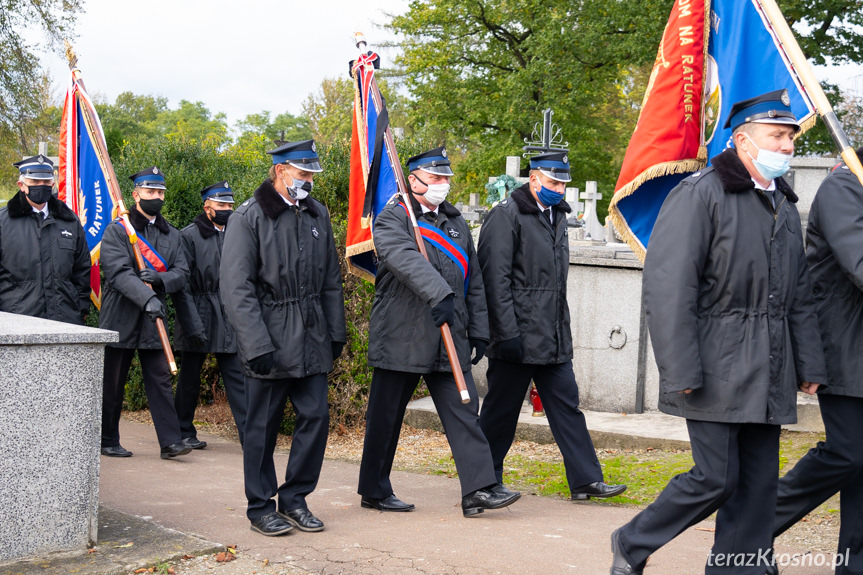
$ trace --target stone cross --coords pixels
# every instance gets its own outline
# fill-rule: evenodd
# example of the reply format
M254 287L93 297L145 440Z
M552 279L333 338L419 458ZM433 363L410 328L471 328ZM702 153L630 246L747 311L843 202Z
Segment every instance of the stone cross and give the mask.
M589 180L586 184L586 191L580 194L580 198L585 201L584 215L583 219L585 223L585 239L605 240L605 228L598 220L596 203L603 195L597 192L597 183Z

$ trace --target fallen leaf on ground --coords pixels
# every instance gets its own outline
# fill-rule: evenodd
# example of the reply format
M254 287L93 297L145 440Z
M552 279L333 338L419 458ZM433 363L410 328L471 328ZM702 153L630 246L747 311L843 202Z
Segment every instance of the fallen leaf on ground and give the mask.
M220 552L216 554L216 562L228 562L233 561L236 557L232 554L228 552Z
M265 559L264 561L263 559L263 566L266 567L269 563L269 559Z
M130 547L134 545L134 542L127 542L129 543L114 546L113 548L126 548Z
M90 548L92 549L88 549L88 554L91 554L96 553L99 551L95 548Z

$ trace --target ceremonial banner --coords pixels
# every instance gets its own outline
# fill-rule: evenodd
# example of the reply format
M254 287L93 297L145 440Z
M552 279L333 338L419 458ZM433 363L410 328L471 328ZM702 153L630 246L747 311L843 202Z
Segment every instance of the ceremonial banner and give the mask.
M379 57L370 51L352 64L352 76L355 81L355 95L352 136L350 183L349 192L349 209L346 240L346 258L350 272L373 282L376 271L374 248L372 238L374 220L386 204L398 191L395 169L401 170L401 166L393 166L390 157L398 158L395 150L388 150L384 136L389 127L386 105L380 94L375 78L375 68Z
M114 204L112 200L104 170L96 152L97 143L95 138L100 138L104 146L104 136L95 108L83 87L71 76L65 100L60 133L58 198L68 205L78 216L85 232L91 257L91 299L98 309L101 304L100 269L99 262L101 240L106 226L111 223ZM89 126L85 120L82 111L84 105L88 108L95 125Z
M799 81L758 0L678 0L675 4L664 34L645 95L639 119L625 156L621 171L609 209L615 227L638 256L643 261L655 221L666 195L684 178L709 164L708 160L730 146L732 132L723 128L731 107L735 102L783 88L788 90L792 109L805 130L814 125L815 117L812 104Z

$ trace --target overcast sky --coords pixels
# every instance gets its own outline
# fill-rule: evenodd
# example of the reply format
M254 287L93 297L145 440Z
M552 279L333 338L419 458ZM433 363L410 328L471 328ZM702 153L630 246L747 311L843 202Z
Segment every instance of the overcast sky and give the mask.
M346 77L348 61L355 57L354 32L363 32L374 49L374 44L393 37L379 26L389 21L385 13L398 14L406 12L410 0L137 0L85 0L85 12L79 16L73 45L79 58L78 65L89 91L111 102L123 91L167 97L173 109L181 99L204 102L213 113L226 112L231 124L251 113L269 110L275 115L286 111L299 115L303 101L328 77ZM51 53L41 60L53 78L59 96L65 93L69 73L65 57ZM385 67L393 54L379 49Z
M408 0L102 0L85 0L85 11L78 20L74 45L79 58L78 64L89 91L113 102L121 92L168 97L172 109L183 99L203 102L213 113L226 112L231 125L248 114L268 110L274 115L284 112L301 113L301 104L327 77L346 77L347 62L355 56L353 33L361 30L373 46L392 37L380 26L390 20L386 14L402 14L408 10ZM863 67L859 66L815 69L819 80L836 82L848 89L863 91ZM42 64L49 70L60 98L68 81L68 65L62 55L44 55ZM379 50L384 68L393 61L394 50Z

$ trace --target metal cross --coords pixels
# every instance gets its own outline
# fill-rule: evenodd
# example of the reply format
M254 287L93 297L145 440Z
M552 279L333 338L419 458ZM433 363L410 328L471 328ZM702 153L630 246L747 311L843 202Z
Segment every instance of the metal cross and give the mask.
M568 150L569 142L564 142L562 136L562 129L556 124L552 123L553 111L549 108L543 111L543 120L541 129L539 121L535 124L531 135L532 142L528 138L524 138L525 146L523 146L523 157L528 158L533 155L544 153L557 150Z

